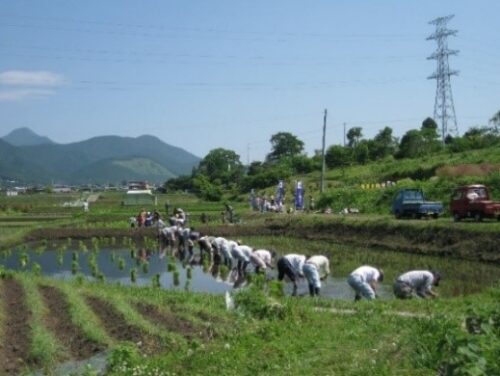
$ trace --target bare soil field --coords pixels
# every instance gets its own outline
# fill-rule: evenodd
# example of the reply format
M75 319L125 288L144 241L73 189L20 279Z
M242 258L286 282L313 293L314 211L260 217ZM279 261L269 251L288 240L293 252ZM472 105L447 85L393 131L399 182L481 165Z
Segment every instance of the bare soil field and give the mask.
M0 281L0 302L3 307L4 316L0 348L0 373L4 375L17 375L27 365L31 335L31 330L29 324L31 315L26 304L25 293L20 283L12 279L8 278Z

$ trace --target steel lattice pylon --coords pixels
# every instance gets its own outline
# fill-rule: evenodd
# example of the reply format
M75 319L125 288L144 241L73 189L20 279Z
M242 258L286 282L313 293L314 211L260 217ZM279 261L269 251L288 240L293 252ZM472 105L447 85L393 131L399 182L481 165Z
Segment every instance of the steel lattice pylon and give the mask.
M436 31L426 40L436 40L437 44L437 50L427 59L433 59L437 61L437 70L427 79L436 79L437 83L434 110L434 118L437 122L441 121L441 130L443 143L448 135L458 136L459 135L454 105L452 93L450 76L456 75L460 72L450 70L449 63L449 56L458 54L458 50L449 50L448 45L447 36L456 36L457 30L448 30L447 25L448 21L452 19L454 15L449 16L437 18L428 23L432 25L436 25ZM453 123L448 128L448 119Z

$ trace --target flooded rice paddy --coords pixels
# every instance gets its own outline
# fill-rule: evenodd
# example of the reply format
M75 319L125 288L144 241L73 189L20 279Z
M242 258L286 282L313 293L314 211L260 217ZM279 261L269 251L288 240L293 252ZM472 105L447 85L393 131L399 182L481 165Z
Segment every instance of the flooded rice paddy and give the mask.
M0 265L11 270L30 270L43 275L63 280L82 275L86 278L127 285L149 286L154 285L167 289L175 289L218 294L245 286L249 275L253 274L253 267L249 265L244 276L226 267L211 264L208 259L200 260L199 250L194 248L194 258L173 256L170 250L165 249L161 250L154 241L148 241L143 248L131 243L118 246L110 241L85 243L70 240L64 243L45 245L29 245L10 251L4 251L0 256ZM390 252L365 248L357 248L329 242L294 239L283 237L249 237L242 240L256 248L264 248L274 250L279 254L293 253L314 254L324 254L330 258L332 275L322 284L321 296L337 299L352 299L354 295L346 281L347 277L352 270L361 265L372 265L383 269L386 277L378 292L381 298L392 299L392 282L400 273L415 269L438 269L443 275L443 280L437 291L443 296L458 296L478 292L499 282L500 278L500 267L495 265L451 259ZM308 295L307 281L302 280L299 284L298 295ZM276 278L276 270L267 270L266 275L268 279ZM285 284L285 291L291 294L291 284Z

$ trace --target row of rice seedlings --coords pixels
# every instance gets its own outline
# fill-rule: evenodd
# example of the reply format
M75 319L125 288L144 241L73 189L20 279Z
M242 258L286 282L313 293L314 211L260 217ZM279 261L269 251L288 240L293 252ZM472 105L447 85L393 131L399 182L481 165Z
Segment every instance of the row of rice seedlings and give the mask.
M78 244L78 246L79 250L83 252L87 252L88 250L88 249L85 243L81 240L80 240Z
M80 293L81 289L78 285L78 281L71 284L65 283L58 283L54 281L50 281L49 283L64 293L69 305L69 313L72 323L79 327L88 339L94 342L105 344L109 346L113 341L107 334L104 328L99 324L100 322L98 318L85 302Z
M46 245L42 244L38 245L35 249L35 253L38 255L41 255L42 254L46 251L47 247Z
M162 341L164 346L173 342L186 341L183 337L177 334L165 331L163 328L152 323L146 319L130 305L130 299L127 299L121 292L120 294L114 293L113 289L102 289L100 290L92 289L92 293L110 303L118 312L122 314L128 323L138 327L140 330L153 337L160 338ZM142 287L139 291L143 291Z
M29 356L32 361L37 364L41 364L43 368L50 370L58 357L66 351L62 348L53 334L43 325L44 317L49 313L38 290L35 279L30 274L25 275L18 275L26 294L27 305L32 314L29 324L32 331L32 341Z
M27 266L29 262L29 258L30 259L28 254L26 251L22 251L19 255L19 264L22 269L25 269Z
M12 250L10 249L4 249L0 252L3 259L5 259L11 256L12 254Z
M42 274L42 268L40 264L35 262L35 263L32 264L31 272L35 275L37 276L41 276Z

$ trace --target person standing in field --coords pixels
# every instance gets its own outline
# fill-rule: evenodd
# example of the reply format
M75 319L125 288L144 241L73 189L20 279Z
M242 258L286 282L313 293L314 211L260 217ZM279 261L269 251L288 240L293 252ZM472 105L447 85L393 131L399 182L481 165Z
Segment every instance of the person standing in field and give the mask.
M312 256L307 259L303 267L303 273L307 280L309 288L310 296L318 296L320 292L321 286L321 280L325 280L330 273L329 262L327 257L320 255Z
M303 276L303 266L306 260L306 256L297 254L287 254L279 259L277 263L278 275L278 280L281 281L284 279L285 275L290 279L293 284L293 289L292 296L296 296L297 292L297 280Z
M384 275L382 269L378 269L371 266L361 266L352 272L348 278L347 283L354 289L355 293L355 301L359 300L363 297L369 300L375 299L377 295L376 296L376 291L378 287L379 282L383 282Z
M438 294L432 290L432 286L438 286L441 279L440 273L435 271L419 270L405 272L397 278L394 284L394 293L397 298L402 299L408 299L417 296L424 298L434 298L438 296Z

